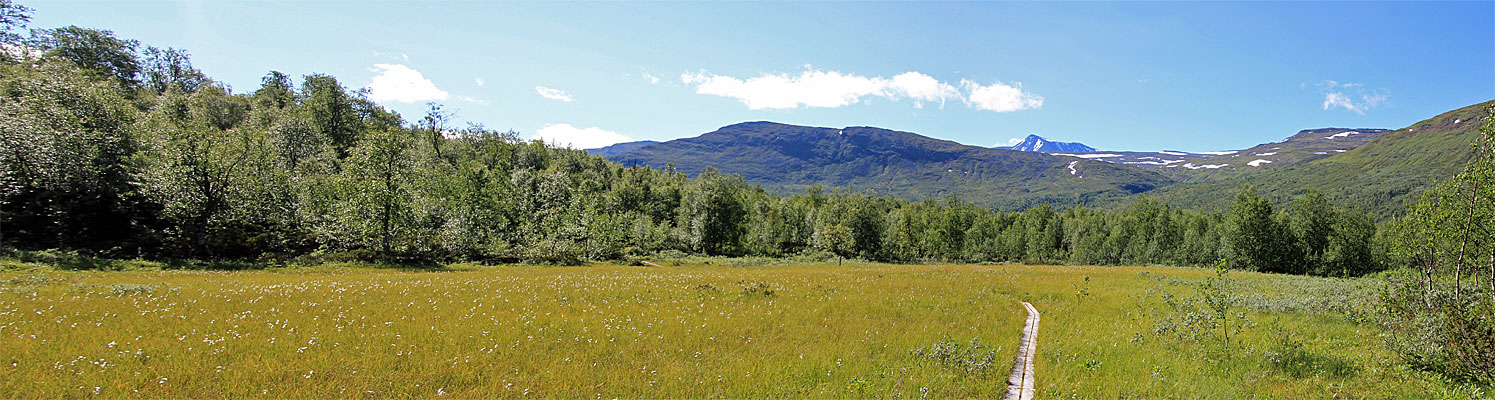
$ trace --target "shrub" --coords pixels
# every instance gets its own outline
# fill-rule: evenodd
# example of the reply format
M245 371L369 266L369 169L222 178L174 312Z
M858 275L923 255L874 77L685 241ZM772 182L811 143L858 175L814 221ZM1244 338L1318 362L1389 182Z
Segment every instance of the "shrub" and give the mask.
M751 296L760 295L766 297L774 296L775 290L770 284L762 282L751 282L741 281L738 283L742 285L742 294L745 296Z
M1304 347L1303 343L1297 341L1287 335L1279 335L1277 342L1273 347L1266 352L1268 361L1273 368L1299 379L1310 377L1328 377L1341 378L1355 374L1356 370L1353 364L1345 360L1330 356L1318 354Z
M1451 283L1441 282L1423 288L1417 280L1404 278L1394 281L1382 297L1380 317L1388 347L1414 368L1436 372L1458 381L1486 385L1495 384L1495 306L1487 294L1481 294L1467 288L1464 296L1455 296Z
M929 359L944 367L971 374L984 374L995 365L996 355L1000 348L992 349L981 344L978 339L973 338L968 346L957 342L946 340L938 342L927 348L914 349L912 354Z
M1224 345L1229 346L1231 336L1255 325L1244 312L1240 310L1243 297L1237 293L1243 284L1228 276L1227 261L1222 259L1215 263L1216 274L1195 285L1196 293L1188 296L1178 297L1166 293L1162 295L1163 304L1168 306L1172 312L1164 315L1154 326L1154 333L1192 341L1204 336L1212 336L1217 332Z

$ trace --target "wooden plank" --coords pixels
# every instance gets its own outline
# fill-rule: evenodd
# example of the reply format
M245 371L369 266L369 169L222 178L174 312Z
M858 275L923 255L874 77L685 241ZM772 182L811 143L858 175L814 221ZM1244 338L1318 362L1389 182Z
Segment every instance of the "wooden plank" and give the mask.
M1008 379L1008 389L1004 399L1011 400L1030 400L1034 398L1035 392L1034 361L1036 357L1037 333L1041 314L1028 302L1021 303L1027 311L1028 315L1022 334L1012 373Z

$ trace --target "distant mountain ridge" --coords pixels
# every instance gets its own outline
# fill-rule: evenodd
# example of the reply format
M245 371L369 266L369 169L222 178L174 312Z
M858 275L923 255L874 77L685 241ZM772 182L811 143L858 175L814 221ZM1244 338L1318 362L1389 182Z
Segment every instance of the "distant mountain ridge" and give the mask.
M1321 130L1307 130L1277 144L1266 144L1252 148L1280 146L1287 143L1342 140L1374 134L1374 138L1343 152L1330 152L1318 158L1273 169L1263 169L1248 173L1227 174L1211 179L1194 179L1149 192L1148 196L1182 207L1210 210L1225 210L1232 199L1221 193L1233 193L1246 185L1254 186L1258 193L1284 207L1292 199L1314 190L1321 191L1338 205L1364 210L1383 220L1403 211L1407 202L1413 200L1437 180L1449 178L1461 171L1473 155L1471 143L1479 137L1478 126L1484 115L1485 101L1444 113L1401 129L1374 133L1359 129L1330 128ZM1243 155L1240 160L1257 160L1261 155ZM1345 134L1358 130L1360 134ZM1248 154L1256 150L1241 151Z
M1357 129L1339 128L1305 129L1284 140L1255 146L1244 150L1201 152L1162 151L1150 152L1097 150L1076 142L1054 142L1032 134L1022 144L1007 147L1015 150L1043 152L1059 156L1065 156L1131 165L1146 169L1153 169L1180 180L1216 179L1225 176L1254 173L1270 169L1278 169L1348 151L1370 141L1391 130L1364 128ZM1084 151L1060 150L1065 149L1090 149Z
M696 175L708 167L739 175L776 193L799 193L811 185L837 186L908 199L957 195L970 202L987 207L1020 208L1047 202L1062 205L1087 203L1100 198L1123 197L1171 184L1172 180L1160 174L1125 165L1052 156L1048 154L971 146L914 134L871 127L826 128L791 125L760 121L730 125L700 136L657 143L608 158L616 161L655 167L671 165L688 174Z
M1242 186L1249 185L1280 205L1311 190L1320 190L1340 204L1366 210L1381 219L1393 215L1435 181L1458 172L1469 158L1484 103L1453 110L1403 129L1327 128L1302 130L1283 140L1241 150L1197 153L1174 151L1143 152L1099 151L1082 152L1028 151L970 146L909 133L870 127L824 128L761 122L736 123L693 138L637 145L633 150L609 156L611 160L660 168L670 163L685 173L696 174L709 166L738 175L777 193L797 193L812 185L835 186L909 199L957 195L977 205L1013 209L1049 202L1058 205L1118 206L1141 193L1179 207L1222 211Z
M1061 142L1049 140L1038 135L1030 134L1020 143L1012 146L1000 147L1001 148L1012 150L1034 152L1044 152L1051 153L1055 152L1078 153L1095 152L1096 149L1078 142Z
M1262 144L1245 149L1194 160L1186 163L1165 166L1165 174L1188 181L1209 180L1238 175L1259 173L1269 170L1281 169L1350 151L1372 141L1391 130L1387 129L1355 128L1321 128L1303 130L1281 141Z
M649 140L619 143L599 148L585 149L585 151L591 154L605 157L609 157L633 151L660 142Z

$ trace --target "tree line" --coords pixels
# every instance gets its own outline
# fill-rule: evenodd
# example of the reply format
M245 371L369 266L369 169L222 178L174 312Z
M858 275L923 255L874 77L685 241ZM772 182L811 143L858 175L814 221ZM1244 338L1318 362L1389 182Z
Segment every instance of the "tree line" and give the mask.
M404 261L456 261L569 263L667 254L852 257L880 261L995 262L1206 265L1227 257L1238 267L1262 271L1347 276L1379 270L1384 265L1374 220L1358 211L1334 207L1321 195L1309 194L1287 210L1279 210L1247 188L1227 213L1205 213L1182 210L1144 198L1116 211L1040 206L1020 211L985 210L957 198L905 201L816 187L802 194L778 197L735 176L709 170L691 178L671 168L626 167L578 150L560 148L477 125L450 127L453 116L434 103L422 118L410 122L328 75L291 76L271 71L253 92L237 93L192 67L187 51L146 46L102 30L73 27L31 31L28 37L13 33L26 19L6 18L6 59L0 67L0 140L5 148L0 176L0 238L7 247L73 249L109 257L228 259L288 259L308 255L342 254L357 258ZM7 15L26 16L23 8L7 2Z

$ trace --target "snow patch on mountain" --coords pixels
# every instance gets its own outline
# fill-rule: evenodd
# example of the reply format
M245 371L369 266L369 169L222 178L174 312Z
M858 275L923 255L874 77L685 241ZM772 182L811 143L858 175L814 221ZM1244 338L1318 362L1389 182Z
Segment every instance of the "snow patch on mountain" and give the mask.
M1065 156L1089 159L1107 158L1114 157L1119 157L1122 155L1116 154L1105 153L1099 154L1079 154L1057 153L1053 153L1053 155L1060 156Z
M1347 137L1351 135L1357 135L1361 133L1357 131L1348 131L1325 137L1325 139L1334 139L1343 137Z
M1142 161L1124 162L1125 164L1134 165L1159 165L1168 166L1171 164L1183 162L1188 160L1167 160L1157 159L1157 161Z
M1263 159L1258 159L1251 161L1246 164L1252 167L1257 167L1264 164L1271 163L1272 163L1272 161Z

